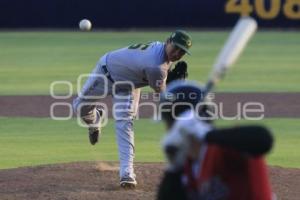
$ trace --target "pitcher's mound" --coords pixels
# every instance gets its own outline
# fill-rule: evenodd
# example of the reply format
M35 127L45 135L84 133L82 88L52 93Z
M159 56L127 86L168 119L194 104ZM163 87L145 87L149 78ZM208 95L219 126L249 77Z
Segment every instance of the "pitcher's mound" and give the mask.
M35 199L44 200L48 199L55 200L67 199L78 200L104 200L108 199L115 200L127 200L143 199L148 200L155 199L156 192L160 178L163 172L164 167L164 163L137 163L135 167L138 185L135 190L124 190L119 187L118 165L115 163L105 162L81 162L79 163L61 164L40 166L36 167L31 167L3 170L0 171L0 199L15 199L30 200ZM300 184L300 169L288 169L276 167L270 167L270 173L273 187L279 199L296 200L300 196L297 189Z

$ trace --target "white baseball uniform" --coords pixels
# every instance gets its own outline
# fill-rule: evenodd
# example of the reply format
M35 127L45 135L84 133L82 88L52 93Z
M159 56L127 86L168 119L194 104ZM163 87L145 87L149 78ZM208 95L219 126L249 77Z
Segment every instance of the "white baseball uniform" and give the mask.
M165 48L165 43L159 42L153 42L146 44L138 44L127 47L107 53L100 59L92 73L84 85L82 91L74 101L73 105L75 112L80 110L80 115L85 122L89 123L93 123L97 121L95 105L88 105L80 107L83 103L89 103L101 100L101 95L113 95L113 105L114 103L113 113L115 121L115 129L117 138L120 164L120 177L127 176L135 178L133 166L134 152L134 143L133 120L137 111L140 94L140 88L148 85L157 92L164 90L168 71L172 63L166 61ZM125 81L132 83L132 88L122 82ZM105 76L109 79L103 80L100 76ZM88 96L96 96L94 99ZM102 68L106 65L106 69Z

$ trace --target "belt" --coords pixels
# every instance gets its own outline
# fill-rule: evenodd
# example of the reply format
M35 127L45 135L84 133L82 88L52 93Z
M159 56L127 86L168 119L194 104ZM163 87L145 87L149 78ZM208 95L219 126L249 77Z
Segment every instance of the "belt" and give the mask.
M106 65L103 65L102 68L105 76L113 83L114 83L114 81L109 72Z

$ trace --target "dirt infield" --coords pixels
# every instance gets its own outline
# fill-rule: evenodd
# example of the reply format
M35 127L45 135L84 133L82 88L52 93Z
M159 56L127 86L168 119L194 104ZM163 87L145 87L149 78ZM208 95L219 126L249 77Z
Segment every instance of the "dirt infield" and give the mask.
M264 107L264 111L263 113L265 118L300 118L300 105L299 101L300 97L300 93L212 93L210 96L213 102L217 104L219 108L218 111L222 107L223 116L229 117L236 116L237 110L239 109L239 105L243 106L251 102L261 103ZM64 103L64 106L56 106L53 110L55 116L62 117L68 116L69 112L70 112L73 97L65 99L55 99L50 96L43 96L0 96L0 116L13 117L50 117L50 108L53 103ZM153 116L153 109L148 106L139 106L139 117L144 118L148 118ZM157 97L151 93L142 93L141 97L140 104L152 102L158 102ZM101 102L107 105L109 113L108 114L111 118L112 99L109 97L101 100ZM66 106L67 103L70 107Z
M164 163L140 163L136 164L136 169L138 185L135 190L124 190L119 187L118 172L118 166L116 163L90 162L82 162L78 163L61 164L3 170L0 171L0 200L30 200L34 199L45 200L65 200L69 199L76 200L104 200L108 199L117 200L148 200L155 199L156 192L161 175L164 167ZM299 199L300 169L289 169L277 167L270 167L270 173L273 189L277 195L278 199L283 200L294 200Z

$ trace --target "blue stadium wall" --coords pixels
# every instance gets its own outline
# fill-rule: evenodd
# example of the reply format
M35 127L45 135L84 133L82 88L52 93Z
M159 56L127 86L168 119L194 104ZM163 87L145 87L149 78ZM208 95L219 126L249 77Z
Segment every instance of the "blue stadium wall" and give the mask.
M0 0L0 28L71 28L77 26L79 20L83 18L88 18L93 22L93 26L99 28L156 28L179 27L202 28L220 28L232 26L240 15L237 13L226 12L225 8L230 0L133 0L39 0ZM271 19L265 19L254 9L247 14L256 18L261 27L283 27L281 28L291 27L300 28L300 1L298 0L249 0L249 4L253 5L258 1L264 1L264 7L267 14L272 8L274 2L280 1L280 7ZM295 3L292 9L294 16L292 18L284 12L287 3L291 3Z

